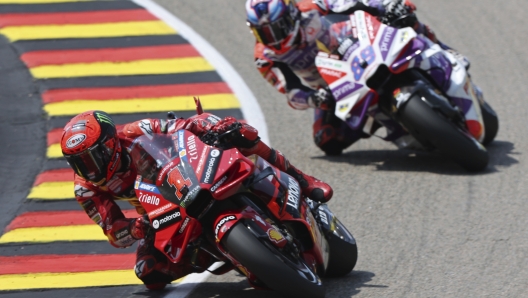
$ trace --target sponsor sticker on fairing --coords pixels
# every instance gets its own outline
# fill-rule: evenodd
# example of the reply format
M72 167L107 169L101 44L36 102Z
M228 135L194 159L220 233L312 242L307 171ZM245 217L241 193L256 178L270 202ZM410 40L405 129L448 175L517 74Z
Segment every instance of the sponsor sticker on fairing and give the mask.
M159 208L152 211L148 214L149 217L153 217L171 209L175 205L171 203L164 205L160 207Z
M195 140L195 135L190 135L187 140L187 148L189 156L189 160L191 161L199 159L198 158L196 141Z
M165 176L165 175L168 171L168 170L172 169L175 165L174 161L171 161L170 163L164 166L158 175L157 180L158 181L162 181L162 180Z
M210 184L214 181L214 177L216 173L221 157L221 151L217 149L212 149L209 154L208 158L205 163L205 169L203 172L200 182L206 184Z
M319 209L318 212L319 210L319 217L322 223L326 224L324 225L329 225L328 220L327 214L322 210Z
M232 215L230 215L221 219L217 224L215 228L215 236L218 240L218 233L222 227L223 226L228 222L231 221L236 220L236 217Z
M299 206L300 196L300 187L297 181L291 177L287 177L289 178L288 188L288 192L287 205L292 207L297 210Z
M389 51L394 39L396 31L396 29L392 27L387 26L385 29L379 42L379 48L381 53L384 60L387 58Z
M165 214L157 218L156 218L152 221L152 225L155 230L159 230L164 228L170 225L178 222L182 220L181 214L180 212L180 208L177 208L173 211Z
M184 232L186 227L187 227L187 225L190 220L189 216L188 218L187 216L184 222L183 222L179 231L177 232L180 234Z
M142 182L140 182L138 188L136 189L143 190L151 192L158 194L160 194L160 192L156 185L149 184Z
M156 206L158 206L160 202L160 198L154 194L150 193L147 193L139 192L139 196L138 198L139 202L148 204Z
M278 244L279 243L283 241L284 239L283 235L278 231L274 229L270 228L267 232L269 239L274 242Z
M211 192L215 192L227 179L227 176L223 176L221 179L210 188Z
M365 17L365 13L362 11L357 11L355 12L357 31L358 29L358 37L361 43L364 44L368 44L370 43L370 39L368 35L367 27Z
M352 83L353 82L346 82L334 88L332 88L332 93L336 99L336 100L340 100L348 96L362 87L361 85Z

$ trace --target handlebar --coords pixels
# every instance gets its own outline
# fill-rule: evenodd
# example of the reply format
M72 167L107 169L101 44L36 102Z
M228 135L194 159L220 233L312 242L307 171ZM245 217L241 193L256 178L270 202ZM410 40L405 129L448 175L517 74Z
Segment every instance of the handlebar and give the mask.
M232 142L232 140L240 135L240 130L242 127L241 123L237 122L231 125L228 130L220 134L217 132L211 130L207 132L207 133L200 137L200 140L208 145L217 147L221 149L229 149L235 147Z

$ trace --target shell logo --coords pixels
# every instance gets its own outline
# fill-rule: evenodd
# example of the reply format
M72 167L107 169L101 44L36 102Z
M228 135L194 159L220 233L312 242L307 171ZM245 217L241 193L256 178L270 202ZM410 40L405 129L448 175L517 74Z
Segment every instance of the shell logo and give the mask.
M284 238L281 233L274 229L269 229L267 232L268 235L270 239L276 243L279 243L284 240Z

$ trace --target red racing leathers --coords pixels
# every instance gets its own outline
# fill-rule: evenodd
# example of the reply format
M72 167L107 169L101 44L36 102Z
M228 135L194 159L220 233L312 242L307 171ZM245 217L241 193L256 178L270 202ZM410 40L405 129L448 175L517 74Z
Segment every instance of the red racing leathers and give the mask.
M137 256L135 270L136 274L145 284L149 288L153 289L160 288L174 280L194 271L189 263L184 261L180 264L173 264L168 261L163 254L157 251L149 239L141 239L143 235L133 235L133 227L136 223L136 218L126 218L116 202L118 200L126 200L134 207L139 215L144 215L145 211L135 196L134 185L137 173L128 154L122 154L119 168L110 180L103 186L95 185L75 174L74 182L75 198L92 220L100 226L107 237L111 245L122 248L130 246L137 240L141 240L137 250ZM135 138L143 134L150 135L154 133L170 133L180 129L188 129L197 134L203 133L202 126L196 123L196 118L167 120L155 119L146 119L125 125L118 133L122 148L127 148ZM208 256L202 256L205 268L207 268Z
M137 257L135 269L136 275L151 289L161 288L171 281L193 272L192 267L184 255L184 261L177 264L170 263L164 255L155 249L149 239L142 239L145 235L134 228L138 221L134 218L126 218L116 202L118 200L125 200L135 207L138 214L144 216L145 212L135 195L134 186L137 173L129 154L122 154L120 164L115 174L103 187L90 183L79 176L75 175L75 195L76 199L92 220L100 226L111 244L116 247L127 247L131 245L137 240L141 240L137 252ZM271 148L260 140L257 130L247 124L242 124L239 139L234 139L233 144L245 155L257 154L284 171L296 178L300 184L304 195L309 196L316 201L328 201L332 195L332 189L325 183L303 173L292 166L280 152ZM186 119L163 120L159 119L146 119L127 124L117 132L123 148L127 148L136 137L143 135L152 135L156 133L167 133L171 134L181 129L186 129L199 136L212 129L218 131L228 130L231 125L238 122L230 116L222 120L216 116L206 113ZM210 263L209 255L202 255L197 257L201 268L207 268Z
M318 72L315 63L315 58L319 50L316 41L329 44L323 44L330 48L330 39L322 28L321 17L330 13L350 14L357 10L364 10L383 19L389 16L394 16L411 13L417 8L408 0L394 0L390 1L372 0L318 0L314 1L298 1L297 6L301 13L299 43L286 52L278 54L271 48L257 42L254 49L255 63L262 76L280 92L286 94L290 106L295 109L315 108L315 120L313 126L313 135L316 145L328 154L337 154L357 140L365 135L360 130L356 131L351 130L347 125L335 116L332 107L324 107L320 105L321 100L319 90L328 86ZM433 41L438 42L433 32L424 24L416 22L414 26L416 31L425 35Z

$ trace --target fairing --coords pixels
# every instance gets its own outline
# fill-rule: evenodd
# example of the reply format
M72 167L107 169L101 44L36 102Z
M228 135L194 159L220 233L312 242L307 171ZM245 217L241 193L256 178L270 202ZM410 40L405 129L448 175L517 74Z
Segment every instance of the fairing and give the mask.
M220 200L226 198L239 190L232 185L238 185L252 173L252 163L248 160L236 149L222 150L205 144L196 136L187 130L180 130L171 135L158 134L151 136L142 136L136 139L127 150L133 156L134 164L138 171L138 175L135 185L136 195L149 216L150 221L156 232L155 247L166 254L171 261L178 262L181 258L188 243L194 241L201 233L201 226L198 220L187 214L186 208L194 202L205 197L199 195L201 191L209 191L214 198Z
M394 74L399 74L411 68L418 68L424 71L444 93L448 95L453 104L457 105L464 113L469 127L472 120L478 123L483 130L471 132L477 140L482 141L484 137L484 126L475 90L464 67L449 53L445 51L425 37L416 33L412 28L394 28L381 23L374 17L363 11L357 11L347 19L336 22L323 17L323 28L330 28L328 31L335 46L331 48L321 47L315 62L319 72L328 84L336 100L336 116L344 121L353 129L361 129L365 124L369 115L382 124L387 123L376 106L378 99L378 93L367 86L369 79L375 75L380 65L385 65ZM396 139L397 135L388 136L388 140ZM397 134L401 136L403 131L396 129Z

